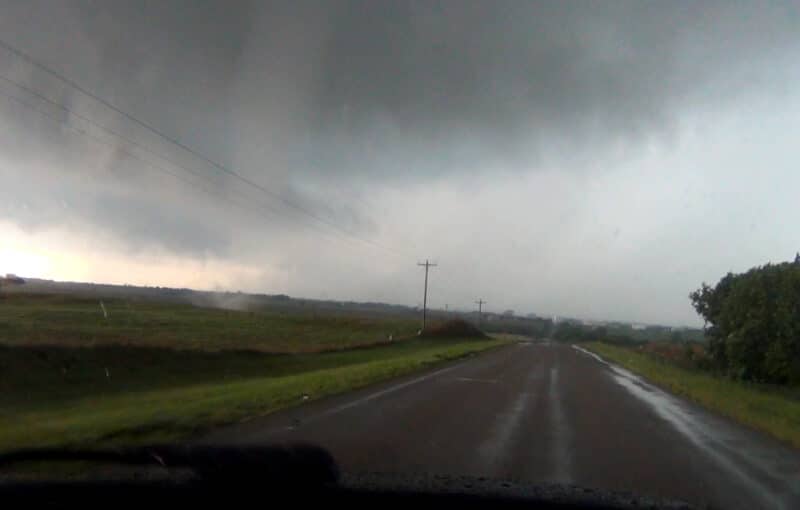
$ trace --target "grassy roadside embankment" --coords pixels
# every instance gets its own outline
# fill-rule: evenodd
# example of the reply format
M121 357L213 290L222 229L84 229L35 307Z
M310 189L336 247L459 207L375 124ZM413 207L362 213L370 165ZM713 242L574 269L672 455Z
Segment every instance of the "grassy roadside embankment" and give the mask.
M270 310L240 312L208 309L164 303L107 301L107 318L96 301L60 296L6 297L0 304L0 451L26 447L125 444L179 440L215 427L360 387L505 344L503 340L456 338L409 338L397 341L398 335L417 326L415 321L276 313Z
M174 380L167 386L154 377L149 385L139 380L136 391L104 392L102 387L79 386L72 389L81 397L60 401L44 398L19 403L16 409L5 407L0 415L0 450L34 446L172 441L224 424L302 403L304 394L313 399L346 391L425 368L435 364L501 345L499 340L458 340L436 341L409 340L389 346L330 353L277 356L253 354L257 359L238 359L222 354L217 358L218 364L229 373L237 371L236 362L244 361L250 374L231 379L213 368L206 372L206 382L196 382L203 374L192 373L193 381L185 386ZM253 372L253 364L264 362L261 376ZM170 368L162 363L164 371Z
M597 342L591 342L582 346L608 360L644 377L651 382L671 392L688 398L712 410L720 413L748 426L765 432L800 449L800 401L787 392L767 387L739 382L694 370L685 369L630 349Z

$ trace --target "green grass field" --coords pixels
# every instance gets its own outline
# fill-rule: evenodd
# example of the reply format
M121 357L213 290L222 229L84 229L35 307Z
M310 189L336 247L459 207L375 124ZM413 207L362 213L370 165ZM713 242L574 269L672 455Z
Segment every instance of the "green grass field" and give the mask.
M245 312L196 307L191 305L147 301L103 300L109 318L105 319L98 300L56 295L0 295L0 343L7 345L32 345L87 346L117 344L182 349L217 350L241 349L268 352L315 352L359 346L387 341L389 335L398 338L413 336L419 326L419 321L406 319L364 318L326 313L303 312L289 313L265 309Z
M110 318L104 319L97 302L63 297L5 297L0 302L0 452L15 448L39 446L133 443L176 440L219 426L266 413L311 400L363 386L508 343L502 340L408 338L387 343L387 334L401 335L416 326L405 321L346 317L275 314L268 310L252 312L231 312L171 304L104 302Z
M669 362L626 348L595 342L583 346L604 358L643 376L650 381L676 394L684 396L710 409L725 415L753 428L761 430L796 447L800 447L800 401L789 391L738 382L695 370L681 368Z

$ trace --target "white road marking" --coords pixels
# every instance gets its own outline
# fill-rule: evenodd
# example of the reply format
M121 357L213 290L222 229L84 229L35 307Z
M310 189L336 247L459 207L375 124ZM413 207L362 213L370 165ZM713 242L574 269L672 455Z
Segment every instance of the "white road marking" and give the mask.
M416 384L418 384L432 378L451 371L462 366L463 363L449 367L447 367L414 379L385 389L328 410L315 416L314 419L335 414L348 409L364 404L381 397Z
M520 423L529 405L535 404L537 396L533 389L535 380L541 377L541 364L530 371L524 388L520 391L507 411L497 416L488 438L482 442L478 449L479 454L487 466L487 475L496 476L504 476L500 463L505 459L511 458L518 453L511 448L511 440L515 432L519 429Z
M559 372L558 365L550 368L550 373L548 397L550 412L551 438L552 437L551 449L554 481L568 484L571 480L571 456L568 450L569 440L569 425L564 412L559 387Z
M580 347L576 345L572 345L573 349L574 349L596 359L599 362L606 365L611 366L611 365L599 356L596 354Z
M474 378L462 377L458 377L454 379L462 382L475 382L491 384L495 384L499 381L495 379L482 379Z
M425 381L464 366L474 360L470 358L455 365L449 366L416 378L412 380L402 383L396 385L374 393L364 397L333 408L319 414L311 418L311 420L338 413L344 410L352 408L363 404L405 388Z
M302 421L297 419L297 423L293 423L292 427L282 426L275 427L268 429L261 429L245 435L252 435L260 440L273 434L279 433L288 430L298 430L302 425L312 423L344 411L370 402L403 389L420 383L465 366L474 361L475 357L469 357L458 363L420 376L413 379L384 389L370 394L363 397L317 413L306 417ZM304 408L300 407L295 409L299 411Z

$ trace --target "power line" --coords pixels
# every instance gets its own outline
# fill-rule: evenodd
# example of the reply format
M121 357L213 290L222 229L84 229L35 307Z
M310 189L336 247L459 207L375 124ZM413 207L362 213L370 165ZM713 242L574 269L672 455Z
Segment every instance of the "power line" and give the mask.
M44 117L53 121L57 124L65 127L78 134L86 137L120 152L137 160L149 167L157 171L165 173L182 182L191 186L198 188L212 196L216 196L225 200L247 212L251 212L240 203L233 200L229 197L214 190L205 187L196 182L186 179L162 166L155 164L140 157L128 150L112 143L88 132L56 116L42 110L31 104L5 92L0 91L0 94L13 101L23 106L35 111ZM332 237L327 236L325 232L320 231L324 239L330 241L338 241L342 242L349 241L349 239ZM305 227L316 227L316 225L309 224Z
M185 166L179 164L157 153L151 149L113 129L99 123L86 116L81 114L30 88L5 76L0 75L0 80L7 82L35 97L50 104L75 117L87 123L105 131L118 138L124 142L150 154L175 167L190 173L200 178L208 178L209 176ZM28 103L22 102L20 103L28 106L60 123L68 124L60 119L55 118ZM272 212L278 213L278 209L270 208ZM145 163L150 163L140 158L136 158ZM239 195L245 198L250 198L245 195ZM14 96L7 96L17 100Z
M31 95L56 107L67 113L116 137L124 142L150 154L172 166L190 173L198 178L211 179L208 175L177 163L168 158L157 153L151 149L136 141L75 111L36 91L7 77L0 75L0 79L9 83ZM69 123L11 95L6 94L6 96L30 108L60 124L69 125ZM124 152L147 165L162 171L167 171L162 167L135 155L128 151ZM258 202L258 206L267 208L268 212L289 218L280 210L268 204ZM120 148L97 137L88 135L83 129L75 128L79 134L84 134L97 141L119 150ZM316 224L309 223L307 227L312 228L319 234L326 235L325 231L321 230ZM246 200L251 200L249 196L234 188L233 191ZM166 172L175 177L178 178L173 172ZM178 179L183 182L193 184L183 179ZM217 195L226 198L222 193Z
M363 238L312 212L292 201L225 166L174 138L160 131L150 124L135 117L86 89L66 76L40 63L30 56L7 42L0 39L0 46L11 54L46 73L140 127L190 154L226 174L316 221L344 235L332 238L344 242L354 240L402 257L407 254L368 239ZM72 110L36 91L5 77L0 77L30 94L59 108L78 118L107 132L129 144L199 178L209 178L206 175L179 164L138 142L94 121L88 117ZM220 195L192 181L187 180L161 166L140 157L130 151L114 146L115 149L120 150L150 167L165 173L187 184L198 187L206 193L219 196L240 207L243 206L226 195ZM98 142L111 146L109 142L88 133L13 96L4 94L9 98L61 124L66 125L71 129ZM426 271L425 304L423 311L423 325L424 327L427 301L427 269L437 264L427 264ZM324 236L325 232L313 223L308 223L306 227L312 227ZM280 210L269 206L270 212L276 215ZM268 205L259 203L260 208ZM246 195L239 195L249 200ZM325 235L326 240L332 240Z
M341 184L334 181L328 181L328 185L336 189L339 195L349 200L357 202L361 204L363 210L367 211L373 217L379 216L374 211L373 206L368 202L359 196L358 193L351 188L344 188ZM407 245L416 250L417 246L415 242L406 237L400 236L394 232L393 237L403 244Z
M106 141L79 128L55 116L36 108L35 106L0 90L0 94L17 103L33 110L45 117L57 123L66 127L74 132L94 140L99 143L107 145L141 161L149 166L156 168L187 184L194 186L198 186L198 184L189 180L185 179L174 173L153 164L140 158L126 150L112 145ZM210 190L201 187L205 192Z
M198 158L217 169L258 190L303 214L344 234L358 240L389 252L404 256L405 254L354 234L334 223L323 218L275 192L243 176L239 173L228 168L186 145L175 138L161 132L151 125L135 117L102 98L87 90L72 80L60 73L40 63L30 56L7 42L0 39L0 46L5 50L66 84L86 96L96 101L130 121Z

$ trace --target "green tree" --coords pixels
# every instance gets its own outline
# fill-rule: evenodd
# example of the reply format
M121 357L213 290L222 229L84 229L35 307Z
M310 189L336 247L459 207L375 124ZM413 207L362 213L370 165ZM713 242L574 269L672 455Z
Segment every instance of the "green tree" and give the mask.
M695 310L705 319L705 333L708 340L707 350L715 366L736 378L777 383L800 383L800 263L785 263L754 268L745 273L736 275L729 273L713 287L702 283L702 287L689 295Z

